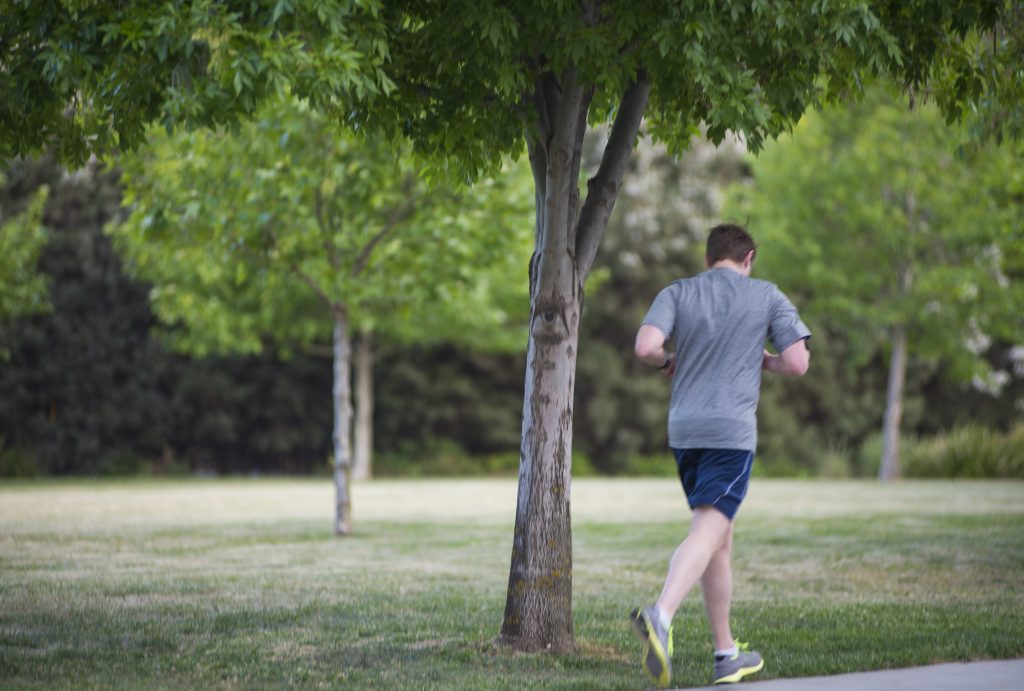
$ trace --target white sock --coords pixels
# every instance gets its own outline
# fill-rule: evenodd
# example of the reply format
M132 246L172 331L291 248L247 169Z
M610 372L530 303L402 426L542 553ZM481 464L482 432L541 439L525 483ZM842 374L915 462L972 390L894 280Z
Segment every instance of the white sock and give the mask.
M663 629L667 630L671 627L672 617L665 612L659 607L656 604L654 608L659 619L659 623Z
M738 650L736 646L730 648L725 650L716 650L714 654L716 658L731 658L738 654Z

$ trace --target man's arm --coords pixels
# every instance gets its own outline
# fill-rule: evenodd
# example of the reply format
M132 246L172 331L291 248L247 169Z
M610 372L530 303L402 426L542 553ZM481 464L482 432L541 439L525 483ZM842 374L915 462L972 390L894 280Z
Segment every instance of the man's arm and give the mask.
M635 353L640 360L649 365L659 368L664 368L674 357L663 348L667 337L659 328L648 324L643 324L638 331L635 343ZM672 365L666 368L671 373Z
M779 355L773 355L765 350L763 360L763 369L785 376L802 376L808 371L810 354L805 338L801 338L786 348Z

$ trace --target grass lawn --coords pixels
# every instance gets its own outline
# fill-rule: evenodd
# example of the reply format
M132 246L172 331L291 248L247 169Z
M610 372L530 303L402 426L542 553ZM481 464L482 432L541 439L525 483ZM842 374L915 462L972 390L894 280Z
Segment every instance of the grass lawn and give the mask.
M680 490L671 479L587 479L574 482L575 619L579 652L566 656L514 654L493 646L503 611L516 491L514 480L375 481L354 487L355 537L340 540L332 535L332 490L328 481L259 479L149 482L41 482L0 484L0 688L263 688L645 688L638 646L627 625L628 608L652 601L689 517ZM756 479L736 523L734 631L766 654L765 678L804 676L962 660L1024 657L1024 482L908 482L882 486L869 482L805 482ZM700 597L694 592L677 617L674 685L699 686L709 684L711 648Z

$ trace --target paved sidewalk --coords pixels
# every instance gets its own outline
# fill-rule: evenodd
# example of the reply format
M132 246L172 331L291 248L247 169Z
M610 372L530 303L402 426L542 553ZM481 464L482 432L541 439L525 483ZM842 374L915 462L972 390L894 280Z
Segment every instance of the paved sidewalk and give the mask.
M1024 659L963 663L949 663L915 668L877 671L807 678L756 681L756 676L736 685L723 685L703 687L706 691L733 688L739 691L963 691L974 691L980 689L1003 689L1013 691L1024 691Z

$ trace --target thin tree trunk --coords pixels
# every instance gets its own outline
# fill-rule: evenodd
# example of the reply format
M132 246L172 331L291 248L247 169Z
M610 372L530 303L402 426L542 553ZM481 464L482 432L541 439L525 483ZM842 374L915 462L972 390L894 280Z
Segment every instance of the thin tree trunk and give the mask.
M889 371L883 427L883 451L879 475L879 480L885 481L898 478L900 474L899 457L899 445L904 385L906 372L907 346L906 328L901 325L893 328L891 361Z
M350 446L351 426L350 346L347 319L343 311L336 309L334 313L335 321L333 335L333 378L334 422L333 440L334 448L334 481L336 494L335 534L340 535L352 534L351 502L350 492L351 464Z
M879 481L887 481L900 477L899 448L904 389L907 363L907 328L905 320L892 327L892 348L886 396L886 406L883 422L883 449L879 472ZM916 196L912 190L906 190L903 195L902 203L907 225L906 237L908 244L904 255L897 266L898 291L901 303L905 304L910 294L913 280L912 264L914 253L912 245L918 218ZM891 192L884 188L883 196L891 196Z
M356 340L353 353L355 377L355 415L353 480L366 480L372 476L373 412L374 401L373 376L373 351L372 334L363 331Z
M643 78L626 92L597 176L588 185L589 193L581 210L578 183L587 115L593 90L577 84L575 71L570 67L556 80L550 73L539 79L531 98L538 119L527 138L537 201L535 252L530 266L531 314L526 371L517 506L506 605L500 640L522 650L570 651L575 647L572 610L571 460L574 386L584 282L599 245L618 192L647 99L648 85Z

